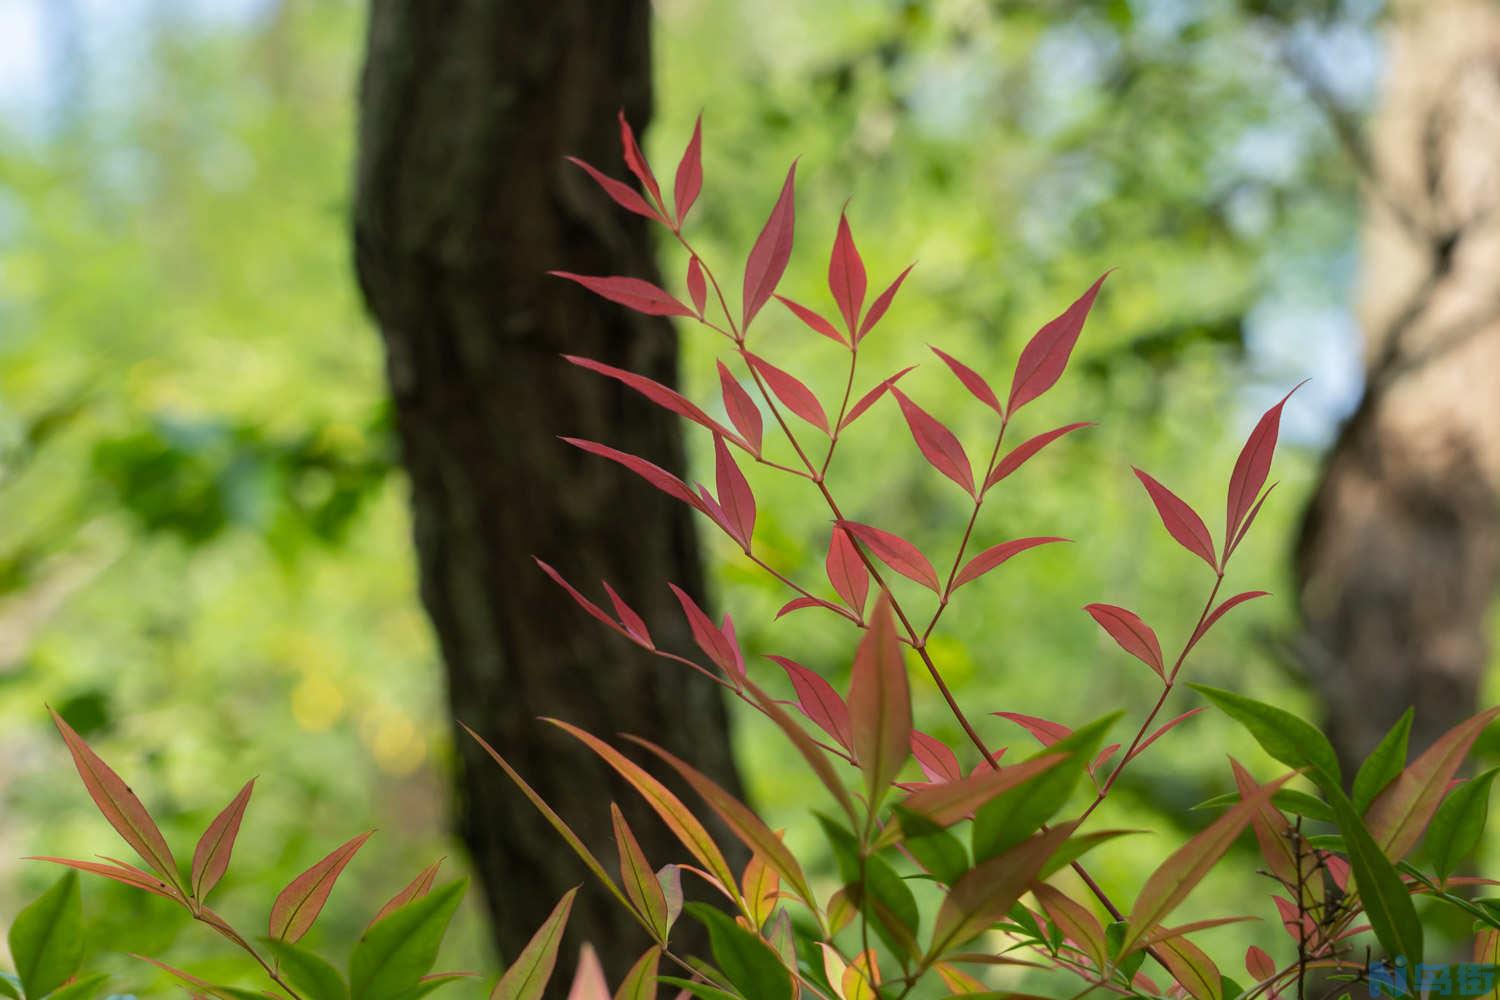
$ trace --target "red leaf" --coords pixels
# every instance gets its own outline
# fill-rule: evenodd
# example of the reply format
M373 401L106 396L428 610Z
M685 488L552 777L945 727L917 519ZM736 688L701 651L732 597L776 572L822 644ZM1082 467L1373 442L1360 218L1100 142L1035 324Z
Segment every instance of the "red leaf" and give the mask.
M1098 753L1093 761L1088 767L1088 771L1092 775L1121 749L1121 744L1115 743L1105 747Z
M853 747L848 709L836 690L820 675L788 658L771 655L767 657L780 665L787 673L798 699L798 706L809 719L844 748L851 751Z
M640 279L622 276L589 276L553 269L549 274L573 281L605 298L647 315L672 316L695 316L693 310L653 283Z
M952 432L898 389L893 387L889 390L897 400L911 432L922 454L935 469L952 480L972 496L974 492L974 480L972 468L960 442Z
M996 712L995 715L1009 720L1023 727L1044 747L1049 747L1072 734L1072 730L1064 725L1033 716L1009 712Z
M987 490L1006 478L1054 440L1083 427L1092 426L1092 422L1079 422L1060 427L1037 435L1018 445L1001 459L985 482L983 489Z
M913 730L911 741L912 752L928 781L935 783L946 783L960 780L963 776L959 762L955 754L946 744L934 737L919 730Z
M1233 470L1228 491L1225 540L1233 540L1242 521L1254 503L1268 475L1278 438L1282 409L1293 393L1304 384L1305 380L1291 390L1276 404L1263 414L1244 445Z
M842 213L830 258L828 276L829 288L844 318L847 328L853 335L857 328L867 288L867 279L864 265L853 239L846 215Z
M410 902L427 897L444 860L440 858L421 872L409 883L394 896L377 912L370 925L377 923L396 909Z
M869 627L857 650L852 669L848 702L851 734L855 755L864 774L870 810L876 809L880 799L898 774L911 752L912 713L908 677L896 630L889 595L883 591L877 599Z
M744 277L742 333L747 330L752 320L774 291L787 266L793 243L795 206L794 193L796 162L789 170L780 195L748 257Z
M647 648L654 648L654 644L644 619L622 599L607 581L601 581L627 633Z
M1165 723L1139 744L1126 760L1132 760L1143 752L1153 743L1180 724L1190 718L1206 710L1203 706L1192 709Z
M981 375L940 349L929 345L930 349L940 358L973 396L999 414L1003 414L1003 409L993 390Z
M696 643L702 651L732 679L738 683L745 679L742 660L730 641L703 611L692 597L674 584L668 583L683 609Z
M888 310L896 294L914 265L908 265L886 289L874 300L860 325L854 340L857 345L883 317Z
M1270 955L1258 946L1252 945L1247 948L1245 959L1245 967L1248 974L1258 983L1272 979L1277 974L1278 966Z
M1138 468L1134 472L1146 489L1155 506L1164 525L1175 540L1189 551L1200 557L1217 572L1218 564L1212 537L1201 518L1190 506L1153 478Z
M761 452L763 437L762 414L749 394L721 361L718 365L723 399L727 415L735 428L750 446L751 452L758 456Z
M1043 326L1026 345L1018 360L1007 404L1007 412L1012 415L1022 406L1046 392L1057 382L1065 369L1071 353L1100 288L1110 272L1106 272L1077 300L1060 315Z
M593 602L583 595L556 571L552 566L538 558L533 557L538 566L555 582L560 586L591 616L627 638L632 638L627 630Z
M1094 603L1084 608L1125 651L1141 660L1160 676L1165 677L1165 670L1161 648L1154 630L1135 614L1127 609L1107 604Z
M1015 555L1032 548L1050 543L1070 541L1068 538L1050 537L1032 537L1017 539L998 544L982 552L967 563L958 573L949 592L955 591L960 587L997 567Z
M867 545L875 556L896 572L921 584L936 593L940 591L940 583L932 564L914 545L891 532L856 522L844 521L840 524L856 538Z
M623 208L657 222L665 222L660 213L646 203L640 195L627 185L604 174L585 161L576 157L568 156L568 160L588 173L610 198Z
M324 906L334 884L345 867L374 831L359 835L337 848L323 859L293 880L278 896L272 907L269 923L269 936L294 943L309 930Z
M621 464L646 480L658 489L706 513L702 501L678 478L645 459L626 453L599 443L570 437L563 437L562 440L585 451L604 457Z
M775 297L805 324L814 331L833 340L843 346L849 346L848 342L829 321L813 310L777 293Z
M701 190L703 178L701 159L701 113L696 121L692 135L676 170L674 189L674 199L678 229L682 226Z
M663 205L660 188L645 158L638 145L632 129L626 119L622 108L617 114L620 127L622 151L626 165L652 196L658 206Z
M1267 487L1245 518L1239 529L1238 533L1227 546L1225 561L1233 553L1246 535L1257 516L1277 484L1273 483L1270 487Z
M1258 590L1241 593L1227 599L1220 604L1205 618L1203 622L1194 632L1187 645L1188 650L1192 648L1212 627L1225 613L1242 603L1263 596L1268 596L1268 592Z
M701 263L698 257L695 255L690 258L686 276L686 283L697 314L702 318L707 302L707 287Z
M582 946L578 965L567 996L567 1000L611 1000L602 966L592 946L586 943Z
M847 618L851 617L847 610L817 597L804 596L792 599L782 606L774 616L778 619L792 612L814 607L826 609Z
M775 396L796 415L824 432L829 434L829 423L825 412L816 397L808 387L791 375L757 356L746 352L746 358L759 375L766 380Z
M144 872L131 866L69 859L49 856L32 856L23 859L61 865L91 874L98 875L129 886L147 891L164 898L180 901L181 897L176 890L158 877Z
M734 530L733 535L747 552L750 548L756 517L756 502L747 480L735 462L722 436L715 435L716 486L718 494L718 500Z
M702 409L676 391L649 378L592 359L569 355L562 355L570 363L618 381L639 393L658 405L718 434L733 438L733 433L717 421L708 416Z
M1393 862L1401 860L1414 848L1425 832L1439 805L1450 789L1450 784L1479 736L1500 714L1500 705L1489 709L1458 724L1443 735L1400 773L1372 802L1365 815L1366 823L1374 840Z
M869 573L854 544L842 527L834 525L825 564L827 576L835 591L856 614L862 616L867 599L869 587Z
M879 383L858 400L839 424L840 432L849 426L876 402L906 374L913 370L915 366L908 366Z
M218 882L226 871L245 811L253 790L254 779L251 779L211 823L196 846L192 862L191 884L193 897L202 901Z
M154 871L174 888L178 887L179 876L175 859L161 832L145 807L131 789L89 746L57 712L49 707L48 710L72 757L83 784L105 819Z
M976 769L969 777L928 786L917 790L901 803L904 808L921 815L941 826L949 826L968 816L1005 791L1020 785L1057 765L1067 757L1060 753L1033 759L1011 767Z

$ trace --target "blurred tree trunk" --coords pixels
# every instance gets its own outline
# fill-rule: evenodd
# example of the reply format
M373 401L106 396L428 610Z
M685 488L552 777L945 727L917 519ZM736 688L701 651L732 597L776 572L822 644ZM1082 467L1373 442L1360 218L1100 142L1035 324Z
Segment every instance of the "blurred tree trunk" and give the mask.
M671 384L676 380L676 341L671 325L603 302L545 274L547 268L651 276L651 247L644 221L614 209L564 154L606 165L620 162L615 112L621 106L638 127L646 123L651 103L648 0L601 4L588 0L374 0L361 91L355 241L359 281L385 341L397 424L410 483L422 596L441 643L454 715L493 742L613 869L615 854L605 803L619 800L654 864L681 859L681 849L633 793L576 743L536 719L553 714L602 735L648 733L726 784L737 787L717 688L649 656L587 618L531 561L534 553L595 594L604 577L648 619L660 645L687 650L691 640L666 581L701 594L703 581L690 512L611 464L559 443L559 433L605 441L681 472L685 459L677 421L616 384L565 364L560 352L593 356ZM460 732L461 828L485 888L503 956L511 960L566 888L588 880L579 861L477 746ZM591 940L616 978L648 945L641 931L605 893L590 885L574 906L567 966L581 941Z
M1486 0L1407 0L1393 4L1386 94L1365 140L1336 119L1367 184L1360 312L1368 351L1366 395L1333 447L1301 530L1296 567L1306 628L1304 658L1325 701L1329 733L1349 774L1408 705L1416 706L1413 746L1424 746L1475 709L1490 653L1486 625L1500 578L1500 7Z

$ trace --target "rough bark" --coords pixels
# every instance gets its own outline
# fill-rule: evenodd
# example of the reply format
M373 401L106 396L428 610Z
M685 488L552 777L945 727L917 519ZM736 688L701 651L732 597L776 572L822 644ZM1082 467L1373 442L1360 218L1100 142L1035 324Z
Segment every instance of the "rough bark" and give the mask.
M1500 156L1500 7L1477 0L1414 0L1394 5L1387 90L1366 141L1352 145L1367 186L1360 311L1367 347L1367 390L1357 411L1340 432L1301 530L1296 567L1306 628L1303 657L1327 707L1327 731L1350 772L1409 704L1416 707L1413 746L1424 746L1475 709L1490 651L1486 629L1500 577Z
M620 730L649 733L730 787L736 787L723 706L714 687L641 652L583 615L531 562L541 556L590 591L605 577L646 617L661 645L686 651L691 641L665 581L703 591L699 556L689 512L613 465L559 443L559 433L601 440L680 472L685 459L676 421L614 383L566 364L559 353L593 356L670 384L676 380L676 343L669 323L628 313L544 273L547 268L651 277L651 246L643 221L614 209L563 157L570 153L600 164L618 164L617 108L643 126L651 110L648 0L374 0L362 89L354 243L361 286L385 342L397 425L410 487L422 596L440 642L454 715L495 743L613 869L607 801L620 801L655 865L682 858L681 849L627 788L566 736L535 720L551 714L607 737ZM564 890L587 879L583 867L481 751L459 734L461 829L486 892L503 956L512 958ZM603 892L591 886L577 899L566 963L587 938L616 976L646 947L643 934Z

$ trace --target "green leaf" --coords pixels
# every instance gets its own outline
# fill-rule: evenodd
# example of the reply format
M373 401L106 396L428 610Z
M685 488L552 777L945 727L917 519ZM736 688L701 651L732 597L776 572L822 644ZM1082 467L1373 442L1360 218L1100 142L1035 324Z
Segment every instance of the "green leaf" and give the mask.
M19 979L12 974L0 971L0 996L8 997L14 1000L22 1000L21 984Z
M639 958L627 973L615 995L615 1000L655 1000L658 989L658 969L662 950L661 946L653 946Z
M1406 765L1409 735L1414 717L1414 711L1410 706L1361 765L1356 775L1352 789L1352 802L1357 812L1363 815L1377 795L1399 775Z
M1423 953L1423 931L1413 903L1396 869L1376 843L1348 797L1338 787L1326 790L1343 835L1351 867L1367 917L1377 938L1391 956L1404 956L1413 966L1421 962Z
M447 973L430 975L426 977L415 986L400 994L396 1000L419 1000L445 986L464 979L473 978L474 974L470 973Z
M1111 829L1076 835L1069 838L1047 862L1037 877L1044 880L1070 864L1095 847L1118 837L1145 832L1141 830Z
M309 1000L348 1000L349 990L338 970L319 956L307 950L275 938L268 938L263 941L277 959L285 976L293 982Z
M576 886L564 895L507 970L491 994L491 1000L540 1000L555 969L558 950L577 890Z
M719 969L733 986L745 996L757 1000L791 1000L793 993L791 975L773 949L758 936L743 928L724 912L708 904L688 902L686 910L708 929L712 953Z
M1021 843L1037 831L1066 804L1089 763L1094 759L1108 729L1121 715L1117 712L1089 724L1036 753L1032 759L1052 756L1061 753L1069 754L1068 759L994 798L977 811L971 834L974 859L977 866Z
M1077 823L1069 823L1032 836L1010 850L980 863L955 884L942 903L936 918L928 959L939 958L977 937L1008 914L1045 863L1067 839Z
M1480 842L1487 819L1491 786L1500 768L1489 771L1455 788L1437 809L1425 835L1425 845L1440 880L1445 881L1460 861L1472 854Z
M658 976L660 983L676 987L702 1000L743 1000L737 995L703 983L673 976Z
M109 975L100 973L86 976L47 995L45 1000L94 1000L99 994L99 988L109 979Z
M460 880L396 909L373 925L360 940L350 959L350 983L353 1000L394 1000L415 985L432 969L448 925L467 887L467 880Z
M1287 711L1231 692L1198 684L1190 684L1192 688L1201 693L1247 730L1267 753L1275 759L1294 768L1308 768L1312 779L1322 788L1342 788L1342 776L1336 754L1326 737L1320 730Z
M1272 803L1282 810L1311 819L1330 823L1334 823L1334 814L1327 804L1307 793L1298 790L1282 788L1273 796ZM1193 811L1234 806L1240 799L1238 792L1226 792L1203 801L1192 807Z
M894 808L905 836L903 845L917 861L943 884L950 885L965 873L970 867L968 853L962 842L949 831L920 815L909 811L899 804Z
M34 998L44 997L76 973L83 958L81 897L76 872L69 871L41 896L18 914L9 932L9 945L25 995Z

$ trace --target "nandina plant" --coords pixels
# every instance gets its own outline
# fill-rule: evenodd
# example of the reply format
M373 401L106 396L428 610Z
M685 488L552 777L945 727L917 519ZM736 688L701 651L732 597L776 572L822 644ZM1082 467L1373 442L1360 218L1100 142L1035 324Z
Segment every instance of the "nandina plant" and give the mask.
M1226 613L1265 592L1222 593L1227 568L1273 488L1266 486L1288 392L1254 427L1229 476L1224 529L1218 540L1192 507L1143 470L1133 470L1170 537L1203 564L1204 603L1174 656L1142 616L1117 604L1093 603L1084 610L1161 688L1152 708L1106 745L1121 714L1071 724L1003 711L1041 744L1032 754L987 744L949 687L930 640L961 589L1025 551L1065 539L1027 536L970 552L987 498L1052 442L1089 424L1067 422L1009 444L1011 424L1061 379L1104 277L1034 335L1020 353L1003 399L988 378L936 347L933 353L992 419L995 437L979 472L956 436L897 385L910 368L872 379L859 371L861 345L889 313L910 267L869 301L867 273L846 218L839 218L827 269L834 317L775 293L793 251L795 166L746 260L738 311L683 229L702 186L700 123L676 169L671 208L622 115L623 158L640 191L575 160L618 205L663 226L686 255L687 302L640 278L555 273L644 314L684 317L723 339L718 369L723 421L667 385L587 358L567 360L626 385L713 436L714 486L690 485L646 459L588 440L565 441L627 468L705 517L790 595L780 613L817 612L848 632L854 662L847 692L787 655L767 655L776 669L750 668L728 614L718 624L671 580L699 653L658 648L647 622L605 581L608 611L539 559L539 564L591 617L678 668L692 669L773 722L827 799L807 818L824 832L837 865L837 886L820 893L785 842L748 806L644 734L624 737L636 754L560 720L547 720L587 746L635 788L681 842L686 857L657 867L612 803L618 860L613 874L497 750L474 735L597 881L640 924L643 953L612 993L592 949L583 948L569 994L572 1000L646 1000L662 994L733 1000L902 1000L909 996L1001 996L982 980L989 970L1046 971L1070 997L1092 993L1217 1000L1302 996L1310 984L1363 980L1391 996L1489 991L1500 956L1500 905L1469 895L1490 880L1454 874L1481 842L1495 770L1463 782L1457 775L1497 707L1462 723L1408 763L1409 711L1351 777L1318 728L1277 707L1184 680L1191 654ZM196 996L407 1000L459 977L429 974L462 884L431 892L437 866L423 872L384 907L352 951L348 977L298 944L367 834L348 841L291 883L271 905L268 933L257 946L204 902L226 868L251 790L248 784L202 835L186 877L143 804L65 722L54 716L89 794L145 865L45 858L171 899L245 955L270 984L264 993L216 985L161 964ZM1156 865L1133 900L1114 899L1089 872L1090 852L1112 850L1122 832L1090 823L1129 765L1206 706L1166 709L1185 686L1239 722L1287 772L1261 780L1232 759L1218 817ZM827 479L840 443L864 414L889 397L899 409L924 460L972 501L943 567L891 528L851 519ZM1195 942L1199 932L1250 918L1239 915L1172 924L1172 915L1249 827L1265 864L1246 878L1266 880L1287 940L1275 955L1257 946L1215 959ZM824 582L793 579L756 549L757 501L740 463L749 461L798 479L830 515ZM840 346L846 356L845 390L834 406L770 358L750 331L773 297L802 325ZM539 1000L551 980L575 892L570 890L490 992L491 1000ZM1474 962L1456 966L1425 961L1420 897L1472 919ZM918 664L969 742L958 749L914 728L907 661ZM735 872L701 818L637 758L673 771L749 850L750 862ZM672 939L684 912L706 927L710 954L687 954ZM683 902L683 878L701 879L724 906ZM902 601L889 585L898 575L931 595Z

